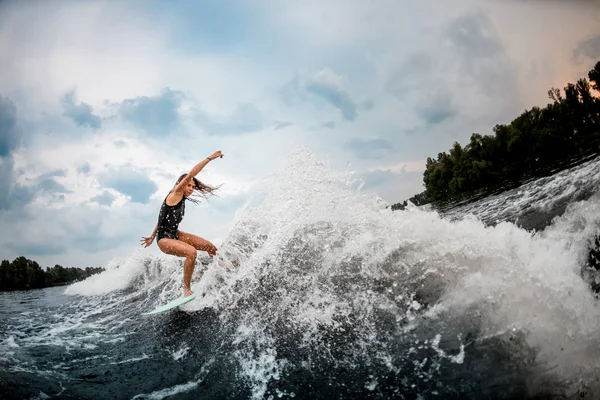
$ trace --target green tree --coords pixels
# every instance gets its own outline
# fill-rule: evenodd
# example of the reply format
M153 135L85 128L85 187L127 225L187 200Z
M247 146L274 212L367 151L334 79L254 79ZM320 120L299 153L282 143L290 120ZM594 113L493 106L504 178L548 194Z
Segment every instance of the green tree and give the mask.
M561 90L552 87L547 93L552 102L545 107L533 107L523 112L508 124L499 124L493 127L493 135L484 135L473 133L468 144L463 149L457 141L448 152L438 153L437 159L428 158L423 176L425 191L413 199L423 202L442 202L467 196L479 191L495 190L500 187L516 185L526 179L545 174L554 169L564 168L575 162L580 162L588 157L600 154L600 100L598 96L600 77L600 60L588 74L588 79L579 79L575 84L569 83Z
M84 279L103 270L102 268L95 268L87 267L84 269L69 267L71 268L65 268L59 265L43 270L38 263L22 256L16 258L11 262L4 260L0 263L0 291L26 290L66 284L79 280Z

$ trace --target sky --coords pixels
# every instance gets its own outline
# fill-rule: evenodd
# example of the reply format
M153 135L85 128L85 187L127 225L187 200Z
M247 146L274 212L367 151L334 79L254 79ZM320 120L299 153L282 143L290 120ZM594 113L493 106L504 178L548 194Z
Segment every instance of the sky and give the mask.
M218 246L231 229L237 210L291 151L303 146L326 158L334 170L344 171L349 166L366 183L362 189L392 205L424 190L422 179L426 159L450 148L455 141L466 145L472 133L491 134L495 124L507 123L532 106L545 106L549 101L547 91L584 77L600 57L600 5L599 1L519 0L381 0L368 2L356 0L263 0L85 1L0 1L0 260L23 255L45 266L103 266L112 259L140 252L140 238L152 233L161 203L179 175L218 149L226 156L209 164L198 176L203 182L222 185L219 197L188 210L180 228L210 240ZM143 251L159 254L155 245Z

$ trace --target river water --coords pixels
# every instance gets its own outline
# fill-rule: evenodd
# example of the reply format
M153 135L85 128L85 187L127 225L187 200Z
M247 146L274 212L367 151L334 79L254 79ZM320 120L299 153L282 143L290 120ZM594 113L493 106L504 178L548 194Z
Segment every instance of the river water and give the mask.
M416 207L394 212L378 199L362 192L351 174L334 172L311 152L299 149L282 169L237 213L235 223L212 264L200 255L192 285L199 298L173 311L148 317L140 314L181 295L182 262L172 257L150 257L142 251L109 263L102 273L66 287L0 294L0 398L7 399L352 399L356 398L447 399L600 398L600 303L591 285L600 282L595 270L587 265L600 230L600 158L526 184L516 189L440 212Z

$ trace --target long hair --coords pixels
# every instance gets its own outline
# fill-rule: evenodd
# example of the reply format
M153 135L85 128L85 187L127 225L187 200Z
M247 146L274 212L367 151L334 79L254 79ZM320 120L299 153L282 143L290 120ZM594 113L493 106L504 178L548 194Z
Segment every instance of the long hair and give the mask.
M193 179L194 183L194 190L191 196L185 199L191 201L194 203L198 203L199 199L192 197L195 195L202 198L207 199L214 194L214 192L221 186L213 187L209 185L205 184L195 177L191 179ZM188 174L184 173L176 180L175 186L181 182Z

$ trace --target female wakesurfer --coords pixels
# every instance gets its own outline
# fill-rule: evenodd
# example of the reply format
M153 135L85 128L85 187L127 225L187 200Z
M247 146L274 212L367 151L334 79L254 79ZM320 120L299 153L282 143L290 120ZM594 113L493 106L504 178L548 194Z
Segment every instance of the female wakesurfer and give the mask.
M224 157L220 149L197 164L187 173L180 176L172 189L163 201L159 214L158 221L151 236L142 238L141 243L146 247L150 246L156 237L159 248L163 253L180 257L185 257L183 282L184 286L184 297L192 295L191 280L198 250L207 252L211 258L216 254L217 248L209 241L200 237L179 230L179 225L183 218L185 209L185 201L195 192L205 196L212 193L215 189L199 181L196 176L211 160Z

